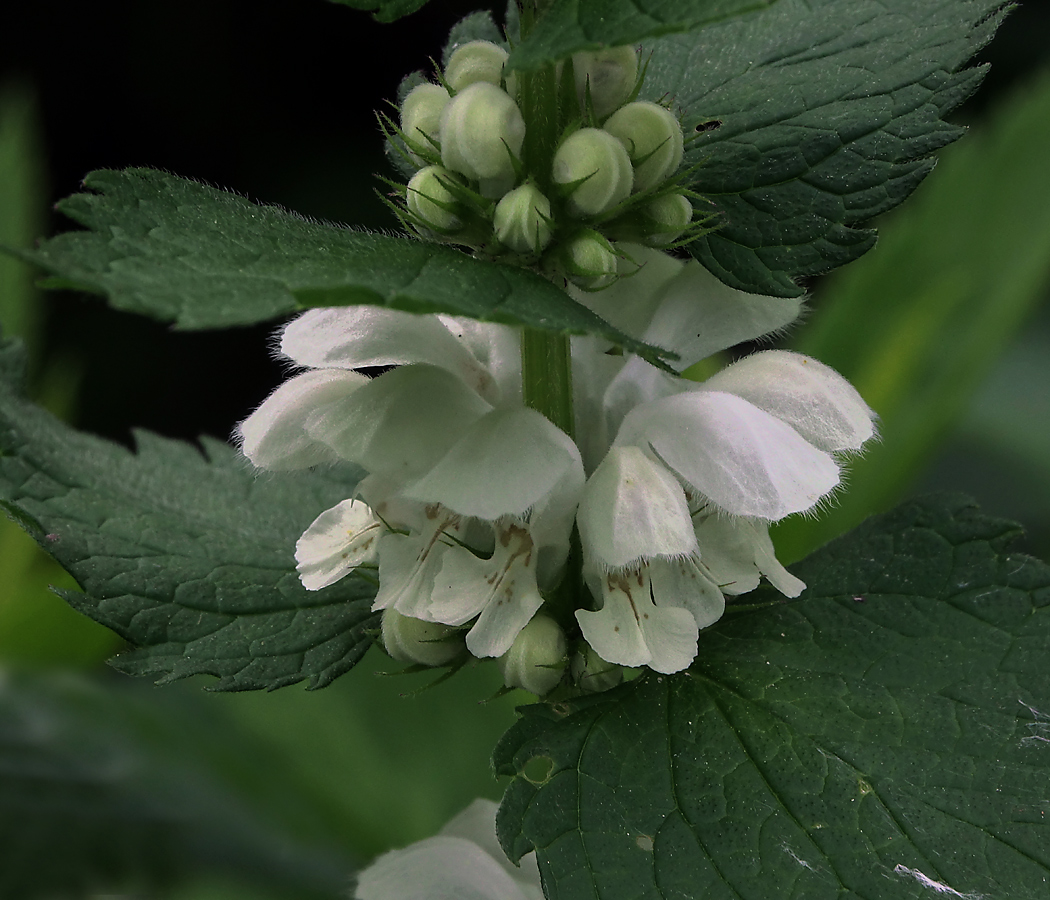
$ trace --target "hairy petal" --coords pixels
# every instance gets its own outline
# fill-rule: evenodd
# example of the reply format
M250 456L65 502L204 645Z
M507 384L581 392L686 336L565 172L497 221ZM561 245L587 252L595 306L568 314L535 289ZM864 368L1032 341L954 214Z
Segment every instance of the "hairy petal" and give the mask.
M790 426L733 394L705 390L683 393L636 408L625 418L615 444L648 447L689 485L730 513L774 520L810 508L839 483L839 469L832 457L808 443Z
M321 513L296 542L295 557L301 582L307 590L318 590L337 581L357 566L375 562L378 557L378 540L385 528L368 505L358 500L349 499Z
M330 407L339 405L368 383L368 379L358 373L336 370L320 370L302 373L290 379L276 389L236 430L243 454L256 466L273 471L288 471L336 461L340 458L330 447L308 434L304 425L308 419Z
M858 450L874 433L874 413L848 381L828 366L801 354L785 351L765 351L750 355L721 371L705 382L703 389L733 393L789 424L810 443L825 451Z
M418 477L431 468L457 441L470 425L490 410L490 406L456 376L446 370L428 365L413 365L396 369L377 377L341 402L319 410L306 421L306 429L312 437L325 443L343 458L361 465L371 473L381 475L402 484Z
M683 488L667 469L634 446L612 447L586 484L577 516L577 521L586 558L600 570L620 569L660 556L680 556L696 551L696 541Z
M690 261L676 278L663 291L659 305L643 337L645 341L679 353L680 359L671 364L680 371L702 359L747 340L752 340L782 329L798 317L801 307L801 300L771 297L746 293L727 286L694 261Z
M631 667L645 665L661 673L668 674L687 668L697 654L698 627L692 614L685 609L655 606L650 595L649 577L643 571L602 577L603 608L597 611L577 610L575 614L585 638L599 656L607 661Z
M437 502L458 513L492 521L506 515L521 516L550 493L568 471L578 470L582 482L582 461L573 442L540 413L528 408L495 410L474 422L431 470L405 490L405 496L426 502Z
M310 310L290 322L282 332L280 351L300 365L312 367L354 369L424 363L435 365L452 372L489 401L494 400L494 382L484 365L455 337L437 316L415 314L366 305Z

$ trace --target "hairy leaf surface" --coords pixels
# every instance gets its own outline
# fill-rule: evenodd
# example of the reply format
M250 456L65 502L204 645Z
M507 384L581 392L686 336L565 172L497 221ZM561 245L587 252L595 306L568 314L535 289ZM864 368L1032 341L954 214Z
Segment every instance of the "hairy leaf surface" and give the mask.
M686 153L686 164L698 164L693 187L713 202L722 226L689 246L694 256L729 285L756 292L793 297L803 292L798 279L825 272L859 257L875 244L875 232L862 225L905 199L933 167L932 153L964 132L943 117L976 89L985 68L962 68L968 59L989 40L1002 16L1002 0L782 0L763 12L647 43L643 52L650 61L643 96L653 100L667 97L683 114L686 133L698 135Z
M375 587L361 577L350 577L319 592L307 592L298 580L293 556L296 539L319 513L350 495L356 474L341 470L299 475L258 474L231 446L207 438L200 448L144 432L137 435L137 452L70 428L24 398L11 386L20 364L18 348L8 344L0 358L6 379L0 388L0 505L76 578L83 592L61 592L72 606L124 637L133 646L113 661L123 671L169 681L201 673L218 676L217 690L270 689L308 679L312 686L324 686L351 668L366 651L379 618L369 610Z
M536 847L549 900L588 898L704 898L708 900L897 900L939 897L1041 900L1050 876L1050 566L1006 549L1018 527L983 516L958 496L918 500L873 520L806 559L795 570L810 586L799 599L741 608L702 633L697 661L689 671L668 678L649 674L612 692L568 703L528 706L494 753L498 773L513 776L498 817L501 842L513 859Z
M477 259L448 246L314 222L275 207L255 204L237 195L152 169L92 172L83 183L95 193L76 194L59 203L59 210L89 230L64 233L18 255L52 273L48 286L80 289L106 295L113 306L193 329L220 328L275 319L309 306L376 305L417 313L442 313L563 333L599 334L655 362L663 353L624 336L546 279L526 270Z

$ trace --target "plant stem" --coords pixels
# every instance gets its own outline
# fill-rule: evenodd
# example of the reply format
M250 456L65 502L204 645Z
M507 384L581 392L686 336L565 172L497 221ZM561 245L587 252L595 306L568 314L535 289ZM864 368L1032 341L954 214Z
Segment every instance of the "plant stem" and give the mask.
M574 423L570 345L569 336L525 327L521 338L523 400L525 405L540 412L570 437L574 437Z

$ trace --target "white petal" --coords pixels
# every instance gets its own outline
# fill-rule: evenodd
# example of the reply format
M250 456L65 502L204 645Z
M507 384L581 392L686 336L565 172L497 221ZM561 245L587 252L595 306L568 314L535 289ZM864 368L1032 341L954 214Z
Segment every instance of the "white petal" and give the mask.
M801 306L800 300L748 294L725 285L695 261L690 261L676 278L662 292L660 304L643 336L646 342L674 351L681 357L672 365L680 371L700 360L744 341L760 337L783 328L798 317Z
M650 579L644 572L607 576L603 580L604 607L597 612L577 610L576 615L585 639L605 661L632 667L646 665L661 673L668 674L687 668L696 655L698 631L693 615L685 609L655 606L650 596Z
M487 323L468 318L439 315L437 317L445 327L489 373L496 384L495 399L484 396L496 406L521 405L521 332L519 328L493 323Z
M748 526L748 519L736 516L712 514L696 520L694 525L702 564L708 571L712 579L725 594L737 595L749 592L759 585L760 573L755 560L754 534Z
M350 369L423 363L432 364L451 371L488 400L493 397L494 383L486 368L449 331L437 316L421 315L367 305L346 307L315 309L301 315L287 325L282 335L280 347L282 353L301 365L316 368L334 368Z
M806 584L786 570L776 558L774 548L768 533L768 526L763 522L749 522L755 536L755 559L759 569L771 585L787 597L792 598L799 596L806 588Z
M297 541L295 555L301 582L307 590L316 591L333 583L358 566L375 562L378 557L378 539L384 529L368 505L360 501L348 499L320 514Z
M569 292L576 300L586 306L615 327L632 337L641 338L658 307L663 291L682 270L684 263L666 253L634 244L620 243L615 246L618 253L618 274L622 276L606 289L596 292L588 292L570 287Z
M753 354L724 369L704 383L704 389L733 393L789 424L810 443L825 451L856 450L874 434L873 412L850 383L835 371L812 358L786 351L766 351Z
M402 484L424 473L440 459L472 423L492 408L457 377L444 369L427 365L412 365L395 369L374 379L341 403L324 408L307 420L306 427L311 435L327 444L342 457L360 464L371 473L377 473Z
M491 800L480 798L475 800L464 810L447 823L439 833L443 835L471 840L503 866L504 870L519 884L528 897L542 900L539 875L534 853L530 852L521 859L519 866L515 866L505 855L496 836L496 814L499 806Z
M336 461L339 457L329 447L310 436L305 429L306 420L318 412L342 401L369 382L367 378L356 373L337 370L322 370L303 373L290 379L277 388L236 430L243 454L257 467L277 471L293 470Z
M693 388L693 383L681 378L676 378L658 369L639 357L631 357L607 387L603 399L605 423L609 433L615 437L626 415L637 406Z
M493 411L474 422L441 460L421 478L405 490L405 496L430 503L436 502L463 515L493 520L505 515L520 516L546 497L568 471L577 467L582 475L582 462L573 441L539 413L527 407Z
M659 556L679 556L696 551L696 541L683 487L663 466L649 458L635 446L612 447L605 459L586 484L577 515L577 521L585 554L606 570L617 569Z
M355 895L356 900L527 900L526 896L500 863L475 843L458 837L436 836L385 854L359 874Z
M793 428L733 394L700 390L680 394L640 406L626 417L615 442L650 448L687 483L728 512L773 520L811 508L839 483L838 466L830 456L807 443Z
M444 556L443 565L436 578L427 618L450 625L460 625L479 613L479 618L467 636L467 648L476 657L494 657L503 655L543 603L537 587L535 569L537 552L527 529L522 523L511 523L497 528L497 539L491 560L480 559L462 548L451 548Z
M469 555L465 549L451 544L445 533L455 530L457 519L444 514L439 510L433 510L425 529L419 534L404 535L395 533L383 534L379 542L379 574L380 586L372 608L376 610L392 607L404 615L419 619L432 620L428 614L436 578L442 567L444 554L453 548Z
M648 569L653 595L659 607L677 607L687 610L693 617L699 629L708 627L721 618L725 611L725 599L718 587L700 568L695 555L672 560L655 560L649 564Z

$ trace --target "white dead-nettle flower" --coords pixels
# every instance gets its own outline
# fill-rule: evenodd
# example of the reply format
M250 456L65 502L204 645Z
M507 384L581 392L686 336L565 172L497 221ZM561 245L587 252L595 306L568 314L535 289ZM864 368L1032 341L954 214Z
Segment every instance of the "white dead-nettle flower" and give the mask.
M368 471L353 498L323 513L298 541L296 556L304 586L318 590L363 565L378 566L380 586L374 608L465 630L471 654L504 656L562 576L574 523L579 526L591 603L582 590L577 622L592 651L607 662L671 672L687 667L696 654L698 633L722 616L726 597L753 590L762 577L788 597L805 587L777 562L768 535L768 523L813 508L840 483L840 454L856 451L873 433L872 412L844 379L813 359L780 350L755 353L700 383L658 370L638 357L609 354L610 344L593 336L572 339L576 442L521 402L520 333L511 327L365 307L309 311L284 329L281 352L307 369L278 388L240 428L244 453L262 469L296 469L343 459ZM700 267L636 245L616 248L631 275L598 294L578 292L575 297L626 333L679 353L678 370L738 343L777 331L796 318L800 302L745 294L725 286ZM397 367L371 380L353 370L378 366Z
M490 800L478 799L443 827L439 834L381 856L358 875L354 896L356 900L447 900L451 898L468 898L472 900L544 900L534 853L528 853L517 867L509 862L496 838L495 821L497 805Z
M601 607L576 613L584 637L603 659L629 666L645 665L665 673L686 668L695 656L698 632L722 616L725 596L754 590L761 574L784 595L796 597L805 587L776 561L768 534L768 523L816 507L841 481L837 455L858 450L873 434L873 413L845 379L815 360L790 352L764 351L742 359L702 383L669 376L635 357L616 369L602 395L604 439L584 452L588 462L600 458L583 491L578 517L587 580ZM797 316L798 302L740 294L718 283L695 263L674 264L652 251L638 250L634 260L656 264L644 286L657 297L655 303L613 306L630 287L630 279L599 295L581 294L579 298L646 341L679 352L681 368L746 339L778 330Z
M374 606L426 621L469 628L465 645L476 656L501 657L542 604L541 587L553 585L567 554L576 506L585 477L577 446L542 415L521 405L517 337L512 330L445 318L419 316L368 307L309 311L286 327L280 344L283 354L308 369L280 386L240 428L243 452L257 467L282 471L345 459L368 471L354 497L325 512L304 532L295 549L300 576L307 589L322 589L362 565L379 565L380 588ZM398 366L372 380L353 371L360 367Z

